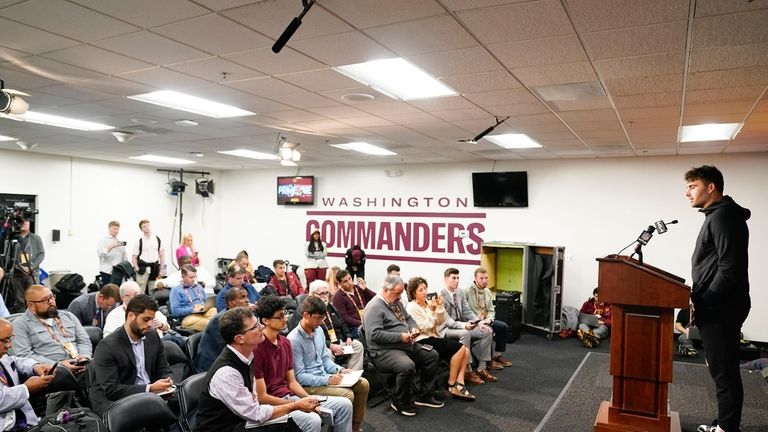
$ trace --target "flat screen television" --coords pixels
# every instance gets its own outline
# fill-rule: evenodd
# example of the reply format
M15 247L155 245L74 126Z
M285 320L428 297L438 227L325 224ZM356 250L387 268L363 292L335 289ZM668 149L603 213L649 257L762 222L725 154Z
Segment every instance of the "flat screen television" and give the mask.
M472 173L473 189L473 198L475 207L528 207L528 196L527 173L526 171L519 172L494 172Z
M297 176L293 177L277 177L277 205L287 205L298 204L310 205L314 204L315 191L314 182L314 176Z

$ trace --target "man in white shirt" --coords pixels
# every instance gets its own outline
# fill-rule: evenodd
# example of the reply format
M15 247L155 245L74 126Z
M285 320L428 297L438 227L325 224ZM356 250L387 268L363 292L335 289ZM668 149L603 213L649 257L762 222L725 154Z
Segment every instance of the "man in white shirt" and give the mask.
M111 283L111 279L113 267L125 261L129 260L125 241L119 241L117 238L120 228L120 223L114 220L109 222L108 227L108 235L100 240L97 247L97 254L99 258L99 265L100 277L103 284ZM117 281L116 285L123 281Z
M120 286L120 293L121 305L112 310L107 317L103 330L104 338L110 334L124 325L125 319L125 310L126 306L134 296L140 293L140 287L134 280L128 280ZM159 336L163 337L163 333L170 329L167 319L160 311L156 311L153 326L159 332Z
M165 277L165 253L159 237L152 234L150 223L148 220L141 220L138 225L143 234L134 246L132 258L132 264L137 274L137 280L142 290L146 290L147 286L151 286L158 277Z

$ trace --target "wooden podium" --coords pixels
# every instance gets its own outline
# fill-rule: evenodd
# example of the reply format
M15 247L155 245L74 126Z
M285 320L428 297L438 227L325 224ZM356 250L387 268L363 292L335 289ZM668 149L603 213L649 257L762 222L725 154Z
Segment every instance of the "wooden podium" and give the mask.
M600 300L612 305L612 315L610 373L613 377L613 391L612 400L602 402L593 427L595 432L631 431L664 432L681 430L678 412L668 411L668 385L672 380L674 308L688 308L690 288L684 284L684 279L625 256L613 256L598 258L599 266L598 285L600 289Z

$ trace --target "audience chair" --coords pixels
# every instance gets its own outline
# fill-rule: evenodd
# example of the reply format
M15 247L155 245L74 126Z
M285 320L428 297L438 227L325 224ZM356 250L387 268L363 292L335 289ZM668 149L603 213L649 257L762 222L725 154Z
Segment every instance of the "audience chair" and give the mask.
M128 396L117 401L107 408L103 418L110 432L132 432L144 429L162 429L168 432L173 424L177 424L177 418L161 397L153 393L139 393Z
M369 394L367 405L371 407L375 407L385 401L388 397L395 406L399 408L399 404L393 390L395 375L379 368L375 357L368 348L365 332L363 326L359 327L360 339L363 345L366 358L375 371L385 393L382 395L380 391L373 394Z
M181 383L186 378L187 370L192 371L188 358L179 346L179 345L171 341L163 341L165 355L172 372L172 378L174 383Z
M206 373L199 373L186 378L180 385L178 394L180 407L180 413L179 422L181 426L182 432L193 432L196 426L196 411L198 407L199 397L203 390Z
M14 313L10 315L6 318L8 321L12 323L17 319L25 314L25 312L21 312L19 313Z
M159 306L163 306L169 303L170 292L170 288L163 289L155 289L151 290L151 297L155 299Z
M96 326L83 326L87 333L89 337L91 342L92 348L94 352L97 345L103 338L103 330Z
M196 356L199 344L202 337L203 333L197 333L192 335L187 338L186 343L188 358L194 372L206 372L204 371L197 371L195 366L196 362Z
M170 299L167 304L160 306L158 310L166 316L168 323L172 330L179 334L183 336L189 336L198 332L193 330L187 329L181 327L181 319L172 316L170 310L171 308Z

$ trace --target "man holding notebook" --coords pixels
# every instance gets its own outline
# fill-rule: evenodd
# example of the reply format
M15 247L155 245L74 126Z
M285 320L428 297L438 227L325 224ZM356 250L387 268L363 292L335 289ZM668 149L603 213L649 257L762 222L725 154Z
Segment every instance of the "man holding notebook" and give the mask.
M323 300L314 296L308 296L301 306L302 318L299 324L287 336L291 343L293 354L294 371L297 380L308 394L313 395L340 396L349 399L353 404L352 425L352 432L359 432L365 415L367 397L369 390L369 384L367 380L361 377L362 370L355 371L343 368L335 363L331 357L325 343L325 336L321 326L326 316L326 306Z
M585 347L592 348L599 346L601 340L608 338L610 333L611 319L611 306L598 300L598 288L593 289L593 296L584 303L580 310L578 331L577 336Z

